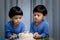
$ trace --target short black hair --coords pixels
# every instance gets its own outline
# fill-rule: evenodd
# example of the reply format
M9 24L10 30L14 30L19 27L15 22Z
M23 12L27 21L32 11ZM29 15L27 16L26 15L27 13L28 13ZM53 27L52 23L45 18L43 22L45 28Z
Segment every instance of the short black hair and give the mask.
M11 18L16 15L22 15L23 17L23 12L20 7L16 6L15 6L11 8L9 12L9 17Z
M44 16L47 14L47 10L45 6L43 5L39 5L37 6L33 9L33 13L36 12L42 13Z

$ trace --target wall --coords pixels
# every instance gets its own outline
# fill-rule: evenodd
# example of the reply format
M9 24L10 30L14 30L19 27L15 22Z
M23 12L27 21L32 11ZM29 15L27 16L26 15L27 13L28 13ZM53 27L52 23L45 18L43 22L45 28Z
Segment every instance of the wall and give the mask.
M22 19L26 26L26 30L29 30L30 24L30 7L31 3L30 5L30 0L18 0L18 6L21 7L22 11L23 9L23 19Z
M0 0L0 33L3 37L4 33L4 0Z

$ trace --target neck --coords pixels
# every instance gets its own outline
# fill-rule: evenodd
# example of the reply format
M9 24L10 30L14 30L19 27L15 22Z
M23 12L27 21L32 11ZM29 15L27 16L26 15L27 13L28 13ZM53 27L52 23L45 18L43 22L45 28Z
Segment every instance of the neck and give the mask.
M36 22L36 26L40 25L42 23L40 22Z
M13 25L15 29L16 28L18 27L18 24L15 24Z

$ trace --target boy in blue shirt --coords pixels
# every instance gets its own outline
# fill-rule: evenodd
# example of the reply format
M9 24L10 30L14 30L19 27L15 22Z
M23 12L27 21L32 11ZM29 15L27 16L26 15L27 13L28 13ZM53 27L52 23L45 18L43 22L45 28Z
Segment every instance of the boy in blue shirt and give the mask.
M34 34L33 37L36 39L44 38L49 36L48 29L49 27L48 22L43 18L45 18L47 14L47 10L45 6L43 5L39 5L35 7L33 11L34 19L34 20L31 24L30 28L30 32Z
M9 16L11 20L5 24L5 38L12 39L13 38L17 38L18 34L25 31L25 25L22 21L23 11L21 10L22 9L17 6L15 6L11 8L9 12Z

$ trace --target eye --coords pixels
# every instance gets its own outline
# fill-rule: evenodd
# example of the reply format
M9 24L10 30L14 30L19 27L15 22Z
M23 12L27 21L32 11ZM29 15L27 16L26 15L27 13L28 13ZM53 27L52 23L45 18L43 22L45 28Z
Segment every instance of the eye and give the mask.
M19 18L14 18L17 19Z
M33 15L36 16L36 14Z
M37 16L40 17L40 15Z
M20 20L22 17L19 17Z

